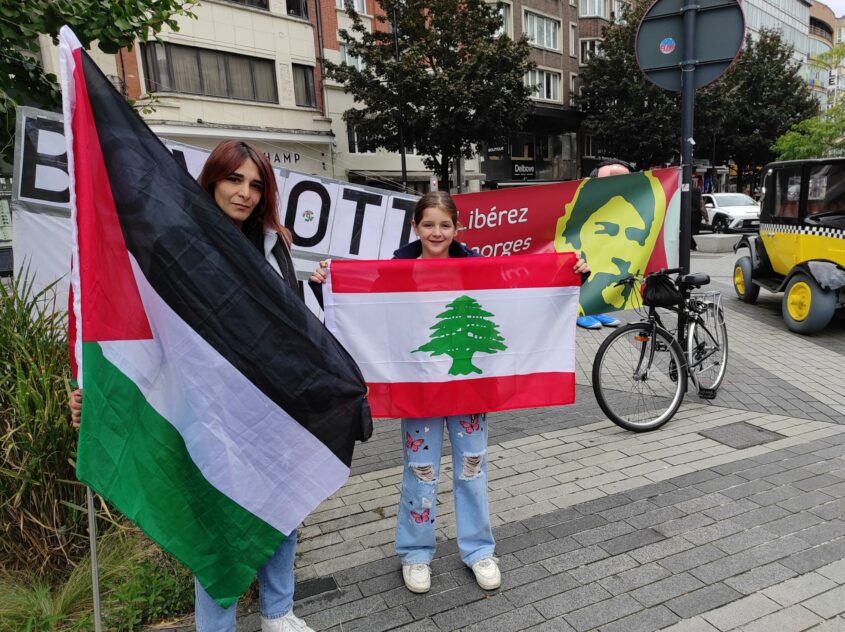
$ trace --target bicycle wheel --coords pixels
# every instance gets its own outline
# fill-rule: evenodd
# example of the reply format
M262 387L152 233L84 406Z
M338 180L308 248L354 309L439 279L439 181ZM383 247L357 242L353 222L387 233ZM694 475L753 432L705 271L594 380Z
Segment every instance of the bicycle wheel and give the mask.
M700 321L692 321L688 329L687 350L690 378L699 391L711 391L710 396L719 387L726 373L728 353L728 344L727 331L722 308L713 302L707 302L705 310L699 315Z
M593 388L598 404L611 421L623 428L637 432L653 430L661 426L675 414L681 404L687 385L686 365L680 345L660 328L652 335L652 326L648 323L634 323L618 329L606 338L598 350L592 368Z

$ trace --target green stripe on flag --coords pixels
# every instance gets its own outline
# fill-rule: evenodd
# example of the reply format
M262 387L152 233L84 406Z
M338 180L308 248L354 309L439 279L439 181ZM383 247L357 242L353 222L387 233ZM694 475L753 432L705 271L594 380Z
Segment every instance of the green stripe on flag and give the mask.
M220 492L207 481L191 459L182 437L176 428L150 406L137 386L104 356L100 344L86 341L83 345L84 387L83 420L79 436L77 477L99 493L139 526L156 542L190 569L213 598L223 607L229 607L248 588L257 570L274 552L286 536Z

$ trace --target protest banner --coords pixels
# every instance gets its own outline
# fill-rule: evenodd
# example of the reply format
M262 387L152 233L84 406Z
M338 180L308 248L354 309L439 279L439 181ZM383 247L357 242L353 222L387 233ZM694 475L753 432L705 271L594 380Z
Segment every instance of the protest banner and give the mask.
M457 238L486 256L576 251L589 262L592 273L582 290L581 305L586 313L613 311L627 306L613 283L628 274L676 265L678 254L679 200L677 168L611 177L454 195L464 228ZM299 280L304 281L320 259L387 259L398 248L415 239L411 225L415 196L305 174L275 167L280 194L279 214L294 236L293 258ZM19 108L15 155L15 184L12 195L14 255L17 270L28 265L38 288L57 281L57 306L66 305L70 252L70 233L67 155L60 115L32 108ZM163 138L164 144L193 177L197 177L209 151ZM312 293L305 292L307 305L316 311L320 310Z

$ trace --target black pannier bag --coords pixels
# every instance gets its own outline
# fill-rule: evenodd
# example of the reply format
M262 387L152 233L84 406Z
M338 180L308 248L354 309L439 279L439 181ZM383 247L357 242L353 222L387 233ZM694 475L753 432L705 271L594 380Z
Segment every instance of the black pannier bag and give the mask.
M644 305L655 307L671 307L679 305L683 302L683 295L669 276L662 274L646 277L642 295Z

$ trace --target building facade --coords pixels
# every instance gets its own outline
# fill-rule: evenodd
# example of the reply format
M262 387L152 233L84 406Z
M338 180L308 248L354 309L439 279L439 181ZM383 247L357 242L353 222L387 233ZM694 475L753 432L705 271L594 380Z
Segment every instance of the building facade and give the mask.
M834 44L834 37L836 22L836 17L832 10L826 5L813 0L810 9L808 32L808 39L809 45L807 62L804 67L804 72L813 95L819 102L821 110L827 109L832 103L835 92L836 75L835 68L818 63L818 56L830 51Z
M109 56L92 47L91 54L98 66L129 99L137 100L139 111L153 131L160 137L210 149L224 139L235 138L252 142L268 156L273 164L309 174L335 177L333 161L334 136L321 91L321 75L316 53L317 31L313 22L314 0L206 0L192 9L197 19L178 17L179 31L163 30L156 42L138 43L131 49ZM58 73L58 53L47 37L42 39L42 58L47 71Z
M537 67L526 74L525 83L533 88L531 113L523 126L508 132L506 141L497 146L480 147L479 161L484 177L482 187L486 189L542 182L570 180L578 177L577 146L577 132L581 117L574 105L574 96L577 92L579 46L578 0L508 0L501 4L504 32L511 37L528 36L531 49L531 56Z

